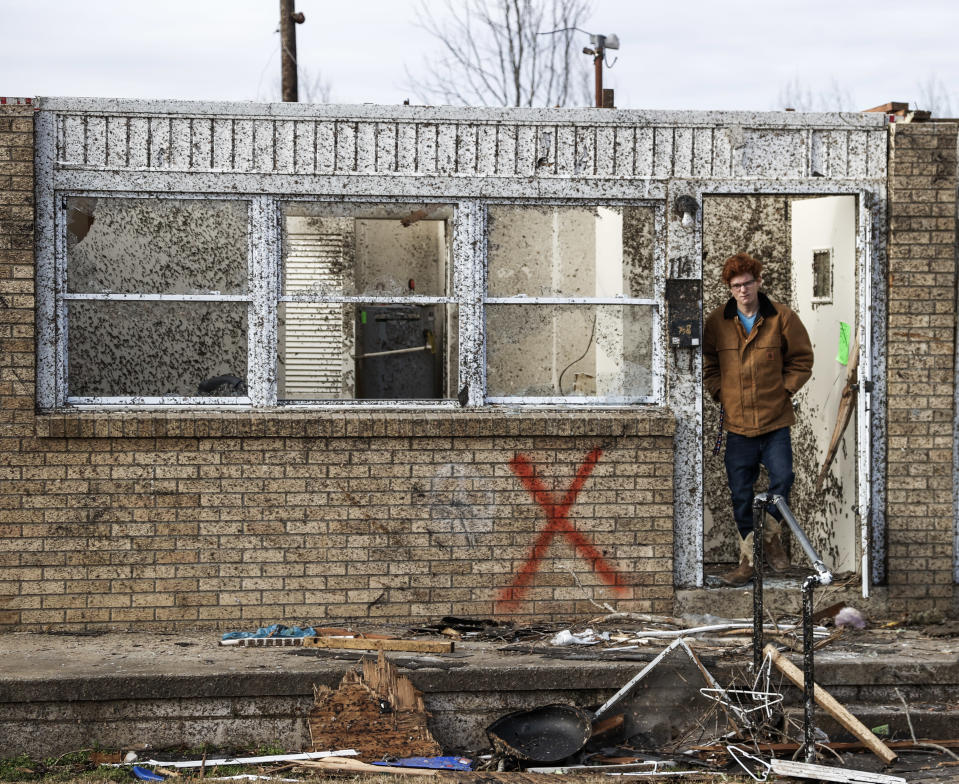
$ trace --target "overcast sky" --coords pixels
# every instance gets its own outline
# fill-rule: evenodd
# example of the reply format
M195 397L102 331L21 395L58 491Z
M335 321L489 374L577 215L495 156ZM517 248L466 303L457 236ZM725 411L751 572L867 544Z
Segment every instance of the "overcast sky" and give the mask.
M959 114L959 59L956 55L959 8L957 0L724 0L594 0L594 12L585 25L591 32L617 33L622 43L617 62L606 78L620 108L663 109L780 109L785 85L797 80L814 102L841 103L846 109L865 109L891 100L908 101L922 109L938 97L938 114ZM279 89L278 0L165 0L161 3L132 0L0 0L0 96L79 96L239 100L276 99ZM310 80L319 76L329 83L335 103L397 103L417 97L405 73L426 74L429 55L438 51L435 42L415 24L414 0L297 0L297 9L306 14L306 23L298 26L298 57Z

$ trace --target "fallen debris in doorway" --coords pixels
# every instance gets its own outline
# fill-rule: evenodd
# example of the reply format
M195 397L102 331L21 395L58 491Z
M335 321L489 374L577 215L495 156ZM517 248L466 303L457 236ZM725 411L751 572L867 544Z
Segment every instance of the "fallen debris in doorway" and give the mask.
M592 722L590 716L580 709L568 705L552 704L530 710L511 713L498 719L487 727L486 733L496 753L519 761L547 763L562 760L580 751L589 739L592 731Z
M339 746L354 746L365 760L377 760L385 757L438 756L444 753L427 728L427 714L421 694L407 677L398 675L396 668L380 650L377 659L362 659L362 672L351 669L344 676L336 690L323 686L314 686L315 703L309 715L309 726L313 748L335 748Z
M825 710L845 728L862 742L885 763L890 764L898 756L880 740L822 687L813 683L813 695L817 704ZM804 689L804 677L802 672L771 645L767 645L764 650L765 654L780 671L799 689Z

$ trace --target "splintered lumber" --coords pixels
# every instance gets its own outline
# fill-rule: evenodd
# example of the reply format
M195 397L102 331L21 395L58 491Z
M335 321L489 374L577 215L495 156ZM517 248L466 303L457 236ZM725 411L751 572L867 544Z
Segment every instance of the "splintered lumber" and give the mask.
M454 641L409 640L391 639L325 637L318 636L302 638L304 647L377 651L399 651L429 653L451 653L454 649Z
M361 670L351 669L345 674L336 690L321 686L314 686L315 701L308 720L313 749L355 748L363 760L377 760L385 757L440 756L443 752L427 727L428 714L421 694L407 677L398 675L396 668L380 650L377 659L363 658Z
M871 751L888 765L898 757L864 725L824 689L813 683L813 694L815 702L858 739ZM765 654L770 657L773 663L798 689L804 689L804 674L772 645L767 645L764 650Z
M839 782L843 784L907 784L907 779L900 777L846 768L837 768L788 760L772 759L770 762L771 770L778 775L794 778L806 778L824 781Z

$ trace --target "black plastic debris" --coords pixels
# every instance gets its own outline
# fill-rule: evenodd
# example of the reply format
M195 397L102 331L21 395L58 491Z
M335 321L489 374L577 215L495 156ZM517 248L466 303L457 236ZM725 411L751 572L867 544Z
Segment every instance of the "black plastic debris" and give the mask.
M511 713L498 719L487 727L486 733L494 750L498 753L521 761L544 763L562 760L580 751L591 736L591 716L576 707L558 704L552 704L530 710Z

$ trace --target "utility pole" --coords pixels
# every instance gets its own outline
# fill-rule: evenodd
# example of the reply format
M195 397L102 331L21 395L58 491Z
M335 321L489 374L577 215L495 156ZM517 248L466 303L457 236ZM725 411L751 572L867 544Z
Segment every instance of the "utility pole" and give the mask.
M603 63L605 55L605 51L606 35L595 35L596 42L593 47L594 53L595 87L595 106L598 108L603 108Z
M617 35L613 34L608 35L590 34L591 47L585 47L582 53L593 56L595 75L595 107L600 108L612 108L614 104L613 90L603 91L603 71L604 61L607 49L619 49L619 40Z
M282 101L287 102L298 102L297 66L296 53L296 37L295 24L302 24L305 20L304 13L295 13L294 0L280 0L281 69Z

